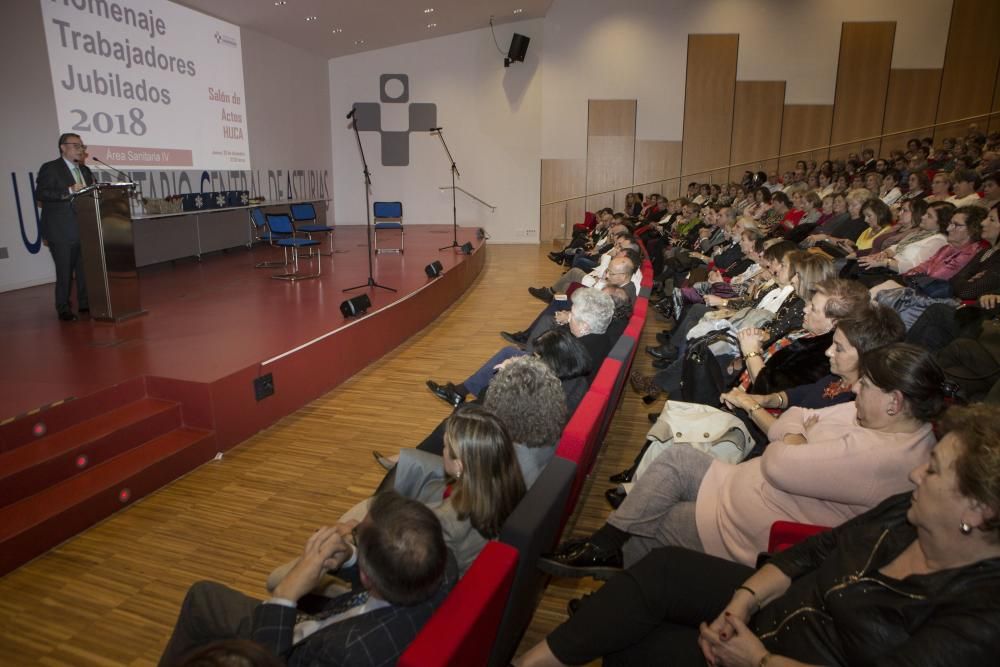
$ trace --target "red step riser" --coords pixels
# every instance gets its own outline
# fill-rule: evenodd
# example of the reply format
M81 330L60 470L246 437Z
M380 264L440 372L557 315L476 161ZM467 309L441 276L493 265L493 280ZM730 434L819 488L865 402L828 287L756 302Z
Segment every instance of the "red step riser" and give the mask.
M45 428L44 436L56 433L98 414L147 396L144 379L140 377L119 384L109 388L18 419L0 427L0 453L5 452L35 441L41 436L35 434L33 430L36 424L41 423ZM0 415L0 419L14 415Z
M142 420L125 426L94 440L83 442L77 447L31 467L6 476L0 471L0 507L16 502L76 475L84 473L94 466L176 428L181 425L180 406L176 405L169 409L149 416ZM87 455L88 461L85 467L79 468L76 464L77 457Z
M51 549L132 503L161 488L202 464L212 459L216 452L216 439L214 433L207 433L202 439L172 455L151 463L148 467L111 488L95 489L68 509L0 543L0 576L4 575ZM129 502L123 504L119 499L119 492L124 488L128 488L131 494Z

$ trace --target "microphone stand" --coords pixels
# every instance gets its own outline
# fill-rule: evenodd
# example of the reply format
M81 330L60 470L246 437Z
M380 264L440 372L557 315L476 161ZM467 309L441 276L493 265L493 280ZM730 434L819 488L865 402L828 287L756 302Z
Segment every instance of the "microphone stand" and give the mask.
M372 182L369 169L366 160L357 124L357 119L353 118L357 108L353 108L347 117L352 119L352 124L363 166L363 172L365 188L366 232L368 263L368 278L366 283L343 289L343 292L352 291L356 289L377 287L393 292L398 290L378 283L373 279L372 241L371 220L371 210L369 190Z
M444 138L442 132L443 128L436 128L430 132L437 135L441 142L451 164L450 168L452 185L451 190L452 194L453 214L453 241L450 245L439 248L440 251L448 249L461 247L457 240L457 215L456 192L455 186L456 176L460 176L457 166Z

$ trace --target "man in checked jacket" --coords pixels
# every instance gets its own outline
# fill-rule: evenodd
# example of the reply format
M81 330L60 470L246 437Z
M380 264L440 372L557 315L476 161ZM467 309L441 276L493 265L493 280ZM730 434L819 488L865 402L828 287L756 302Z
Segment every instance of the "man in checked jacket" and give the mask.
M319 528L307 542L301 558L274 590L274 597L262 602L215 582L199 581L188 590L173 632L160 661L161 667L173 667L193 650L216 640L237 638L250 639L268 648L290 665L393 665L451 589L458 577L455 560L446 547L438 518L424 505L389 491L375 496L366 518L352 531L345 525ZM303 614L296 606L313 588L326 570L337 570L340 577L354 580L353 590L335 598L324 598L315 615Z

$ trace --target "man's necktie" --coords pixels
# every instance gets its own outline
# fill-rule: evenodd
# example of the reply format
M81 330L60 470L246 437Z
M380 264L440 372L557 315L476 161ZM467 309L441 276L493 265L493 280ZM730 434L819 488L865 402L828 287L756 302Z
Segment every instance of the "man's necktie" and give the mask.
M86 185L82 175L81 171L78 166L74 166L72 171L77 185Z

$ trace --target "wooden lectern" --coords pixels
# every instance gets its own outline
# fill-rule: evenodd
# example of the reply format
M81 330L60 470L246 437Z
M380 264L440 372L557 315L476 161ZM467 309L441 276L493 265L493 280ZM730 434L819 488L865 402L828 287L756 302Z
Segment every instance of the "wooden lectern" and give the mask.
M96 183L78 191L72 199L80 232L82 258L92 318L101 321L119 322L145 313L140 304L140 291L135 259L132 224L129 202L134 188L133 183Z

